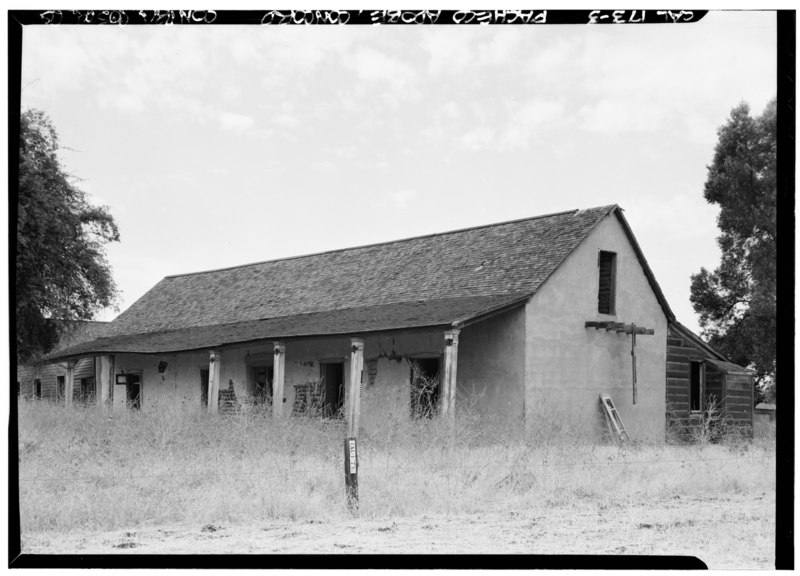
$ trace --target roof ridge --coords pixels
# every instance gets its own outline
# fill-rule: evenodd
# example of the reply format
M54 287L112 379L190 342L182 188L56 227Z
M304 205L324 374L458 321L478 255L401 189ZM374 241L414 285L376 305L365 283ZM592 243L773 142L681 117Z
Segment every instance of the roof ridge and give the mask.
M618 205L610 204L583 209L575 209L534 216L468 227L387 241L310 253L267 260L213 269L168 275L163 278L168 279L205 274L225 271L271 263L305 258L347 251L401 243L416 240L465 232L475 230L553 217L571 213L579 214L594 210L607 209L607 212Z

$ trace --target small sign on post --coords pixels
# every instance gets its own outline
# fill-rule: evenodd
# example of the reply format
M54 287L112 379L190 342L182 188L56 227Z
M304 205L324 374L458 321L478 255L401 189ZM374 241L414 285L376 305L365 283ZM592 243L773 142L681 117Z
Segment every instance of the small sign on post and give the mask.
M358 481L357 472L358 468L357 441L355 437L347 437L344 441L345 480L347 503L349 508L353 511L357 510L358 506Z

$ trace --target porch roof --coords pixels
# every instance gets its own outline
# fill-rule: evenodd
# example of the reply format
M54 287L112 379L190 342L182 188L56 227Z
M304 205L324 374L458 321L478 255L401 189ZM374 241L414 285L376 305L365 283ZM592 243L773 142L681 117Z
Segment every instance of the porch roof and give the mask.
M505 294L395 303L382 305L358 307L245 321L191 327L154 332L103 337L60 350L47 358L51 361L73 357L119 353L161 354L218 347L261 340L276 340L305 337L321 337L426 328L462 327L479 320L524 305L528 298L527 294Z
M744 367L733 363L712 358L706 358L705 361L715 367L724 374L732 374L753 376L754 372Z

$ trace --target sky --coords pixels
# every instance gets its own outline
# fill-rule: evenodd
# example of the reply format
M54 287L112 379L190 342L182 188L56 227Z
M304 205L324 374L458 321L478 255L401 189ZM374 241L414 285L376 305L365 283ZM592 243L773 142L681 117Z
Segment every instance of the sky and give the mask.
M758 115L776 92L776 25L774 12L712 12L692 25L574 26L286 26L78 26L26 26L23 39L22 106L46 110L60 134L63 163L93 203L108 206L119 227L121 240L106 249L121 296L117 310L105 310L97 319L111 320L166 275L226 267L606 204L620 205L678 321L699 332L689 298L690 275L719 264L717 208L705 202L702 192L720 126L742 100Z

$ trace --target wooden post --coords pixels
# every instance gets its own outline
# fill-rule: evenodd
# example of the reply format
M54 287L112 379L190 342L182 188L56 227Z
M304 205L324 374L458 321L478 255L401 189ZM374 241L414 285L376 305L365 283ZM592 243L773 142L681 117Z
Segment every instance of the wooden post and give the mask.
M282 410L284 393L285 355L285 344L277 341L274 344L273 384L273 418L280 418L282 415Z
M450 380L449 375L451 367L451 346L447 344L447 332L445 332L444 365L444 375L440 379L440 392L439 396L440 400L440 414L443 419L447 418L449 414L449 400L450 394L449 390Z
M364 339L352 338L351 343L350 374L350 382L348 394L348 400L347 437L356 437L358 432L360 413L360 398L361 380L363 368Z
M345 484L348 507L354 512L358 507L358 482L357 473L358 469L357 438L359 428L361 385L363 366L364 339L352 338L351 343L350 375L349 394L347 410L347 434L344 441L345 461Z
M103 355L96 358L96 402L98 407L105 407L108 403L112 395L113 378L114 370L114 355Z
M65 406L69 408L72 404L73 399L74 377L74 368L77 362L73 361L67 361L67 369L65 379Z
M636 386L637 384L636 361L635 346L636 348L636 325L632 323L631 328L631 345L632 367L632 404L635 405L637 398L637 390Z
M212 349L209 355L209 370L208 399L208 412L211 414L216 414L218 410L219 396L220 365L221 359L221 355Z
M441 396L442 408L442 416L447 418L451 424L455 421L455 409L457 385L457 371L458 345L460 330L454 329L445 332L445 349L444 362L445 360L443 387Z

